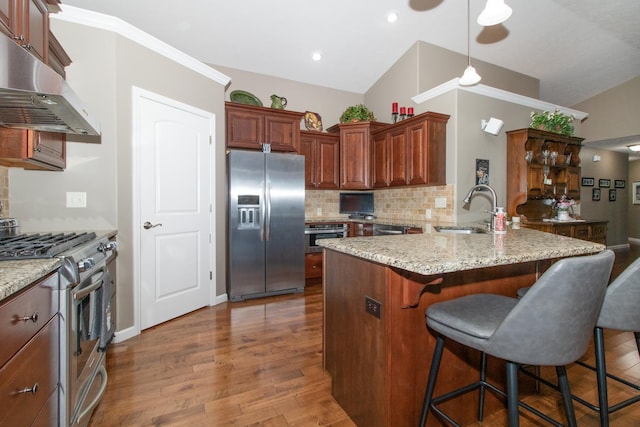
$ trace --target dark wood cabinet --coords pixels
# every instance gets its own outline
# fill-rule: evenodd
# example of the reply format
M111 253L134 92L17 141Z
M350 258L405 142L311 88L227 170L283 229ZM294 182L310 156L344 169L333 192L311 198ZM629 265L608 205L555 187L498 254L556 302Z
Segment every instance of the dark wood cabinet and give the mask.
M528 228L532 228L537 230L593 242L597 243L606 244L607 225L607 221L588 221L561 223L554 222L531 221L522 225Z
M262 143L271 144L271 151L298 151L300 143L300 122L305 113L240 104L226 101L226 148L234 148L262 150Z
M25 169L46 170L63 170L66 165L66 134L58 133L41 132L37 131L20 129L8 129L0 129L0 165L11 167L21 167Z
M549 209L544 207L543 199L558 198L565 194L569 199L579 200L580 194L581 161L579 157L583 138L571 137L531 128L507 131L507 174L509 178L507 184L507 210L509 215L523 215L530 221L540 220L549 214Z
M357 122L355 123L343 123L332 126L327 131L331 133L338 133L340 144L340 189L368 189L372 188L372 169L371 165L372 159L372 133L388 124L377 122Z
M305 156L305 187L311 189L339 189L339 137L335 134L330 134L312 131L300 131L300 142L298 153Z
M376 131L373 135L373 187L377 188L393 186L420 185L446 185L446 126L449 116L437 113L427 112Z
M56 4L60 1L46 0L0 0L0 29L5 33L23 47L46 63L48 62L49 28L49 14L47 4Z
M58 418L59 345L60 339L57 296L58 278L56 272L31 285L20 293L0 303L0 318L2 322L1 336L3 344L0 354L0 406L4 409L0 413L0 425L14 426L31 425L56 425ZM38 387L33 392L27 391L34 387Z

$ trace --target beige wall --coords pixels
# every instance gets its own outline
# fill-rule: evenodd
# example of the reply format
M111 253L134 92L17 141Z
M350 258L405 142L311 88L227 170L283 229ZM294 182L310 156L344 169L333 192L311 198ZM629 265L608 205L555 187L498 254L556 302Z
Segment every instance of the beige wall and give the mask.
M640 243L640 204L632 204L633 197L632 194L633 189L632 184L635 182L640 183L640 159L635 161L629 162L629 178L627 182L629 189L628 222L628 234L629 238L635 239L636 243Z
M108 31L99 30L68 22L53 20L52 30L74 62L68 69L68 81L92 113L99 118L103 132L102 145L68 143L68 168L62 173L26 171L14 168L10 169L10 185L12 214L21 219L24 231L95 229L119 229L118 270L118 329L122 330L133 325L133 230L137 221L133 218L132 111L131 87L135 86L213 113L216 118L215 152L214 156L216 212L224 212L225 200L224 129L224 87L219 84L127 39ZM225 293L224 226L224 215L215 215L215 235L217 251L215 279L217 294ZM69 209L65 207L65 195L67 191L87 191L87 209Z
M623 191L617 191L617 201L609 203L604 197L607 191L603 191L601 202L591 202L590 188L582 188L581 197L585 208L593 209L597 215L609 221L607 243L611 245L625 245L629 238L640 238L640 224L637 220L639 211L638 205L632 205L631 192L631 182L640 180L638 172L640 161L629 162L627 153L613 153L608 151L584 148L582 176L626 180L627 188ZM637 115L640 110L640 76L573 106L577 109L588 112L589 116L584 122L580 136L585 137L584 143L587 148L590 142L637 136L640 141L640 122ZM603 161L596 163L591 161L593 153L601 155Z
M581 136L586 138L585 142L613 139L635 135L640 135L640 121L638 117L640 110L640 76L573 106L577 110L589 112L589 116L584 122Z
M9 194L9 168L0 165L0 203L2 203L3 209L0 213L0 217L10 217Z
M628 179L629 174L628 167L628 154L616 152L583 147L580 154L582 165L581 171L582 177L594 177L595 187L581 187L580 193L581 197L581 214L585 219L602 220L607 220L607 246L616 246L626 244L629 236L628 231L629 218L630 192L631 184ZM592 201L592 188L598 188L599 179L609 179L611 183L611 188L601 188L601 201ZM614 180L626 180L625 189L616 189L616 201L609 201L609 190L614 188ZM592 160L594 155L599 155L601 159L598 163Z

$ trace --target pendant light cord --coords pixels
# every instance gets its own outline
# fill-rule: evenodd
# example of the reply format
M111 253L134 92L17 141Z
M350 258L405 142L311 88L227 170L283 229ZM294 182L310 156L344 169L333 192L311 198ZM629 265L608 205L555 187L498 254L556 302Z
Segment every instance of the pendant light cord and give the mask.
M467 0L467 42L468 62L468 66L470 66L470 0Z

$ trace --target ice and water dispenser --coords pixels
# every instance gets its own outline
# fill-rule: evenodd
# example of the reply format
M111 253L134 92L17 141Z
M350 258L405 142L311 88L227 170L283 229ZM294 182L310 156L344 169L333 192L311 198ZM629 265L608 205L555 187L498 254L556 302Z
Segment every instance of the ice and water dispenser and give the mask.
M260 195L238 195L237 199L238 219L237 217L238 228L243 230L254 229L260 229Z

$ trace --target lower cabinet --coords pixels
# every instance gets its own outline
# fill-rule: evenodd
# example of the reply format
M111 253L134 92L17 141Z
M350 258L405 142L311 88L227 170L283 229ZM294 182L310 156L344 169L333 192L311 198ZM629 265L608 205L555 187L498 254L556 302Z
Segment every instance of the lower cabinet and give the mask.
M60 335L56 293L58 285L57 275L53 274L47 278L38 282L18 295L0 303L0 318L2 322L0 331L0 339L3 343L3 350L0 354L0 425L13 426L44 425L56 425L58 416L59 346Z
M322 277L323 257L323 253L321 252L319 253L309 253L305 254L305 281L308 283L319 283Z
M563 224L557 223L535 222L524 224L525 227L532 228L537 230L593 242L606 245L607 223L606 221L586 221L584 222L576 222Z

